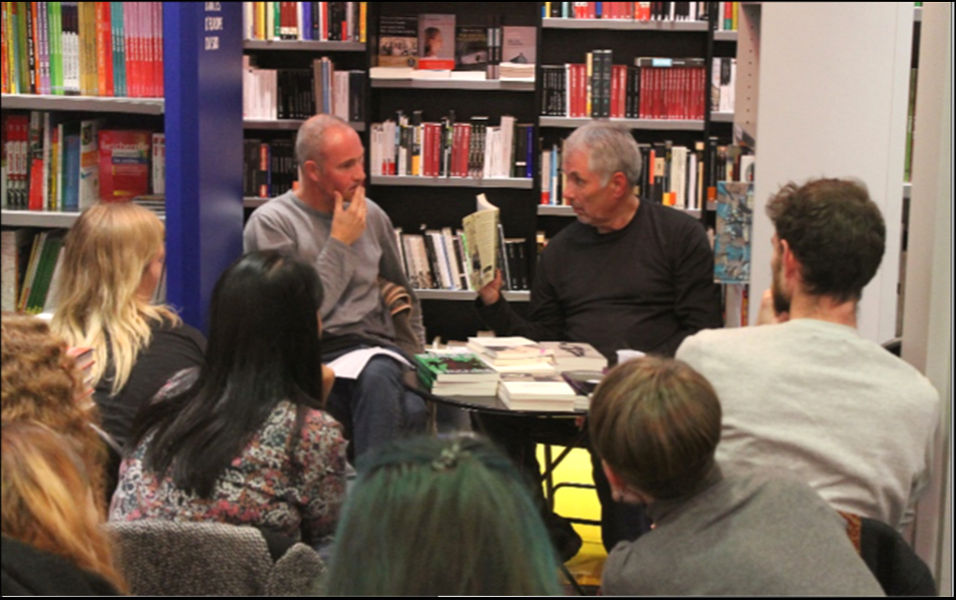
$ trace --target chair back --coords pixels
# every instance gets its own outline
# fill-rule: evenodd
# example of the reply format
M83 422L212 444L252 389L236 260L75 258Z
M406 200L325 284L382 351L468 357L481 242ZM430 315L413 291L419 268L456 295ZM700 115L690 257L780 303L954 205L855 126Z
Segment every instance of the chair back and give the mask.
M892 527L880 521L843 512L839 512L846 521L848 535L868 567L880 584L887 596L937 596L936 586L932 573L926 564L913 550L898 531Z
M128 522L110 522L105 525L114 538L118 566L134 595L297 595L314 594L325 568L323 561L311 547L300 542L293 544L277 561L273 562L265 537L256 527L210 522L185 522L148 519Z

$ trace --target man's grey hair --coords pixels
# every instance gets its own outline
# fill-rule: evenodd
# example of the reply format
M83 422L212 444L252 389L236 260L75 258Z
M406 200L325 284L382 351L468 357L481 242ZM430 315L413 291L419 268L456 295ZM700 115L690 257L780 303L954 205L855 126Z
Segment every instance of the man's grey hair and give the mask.
M325 114L320 114L312 117L300 126L297 135L295 145L295 155L297 163L300 167L308 160L313 160L321 169L322 144L325 132L329 129L335 127L351 127L347 122L336 116Z
M629 130L620 125L597 121L592 122L578 128L565 140L563 148L564 157L578 151L587 153L589 157L588 168L601 177L602 185L606 185L611 175L619 170L624 174L631 189L639 183L641 169L641 155L637 143Z

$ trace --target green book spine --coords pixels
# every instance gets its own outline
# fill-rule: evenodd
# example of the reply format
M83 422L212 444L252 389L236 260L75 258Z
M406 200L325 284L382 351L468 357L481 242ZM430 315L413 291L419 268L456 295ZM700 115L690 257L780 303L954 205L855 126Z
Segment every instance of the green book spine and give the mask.
M50 31L50 68L51 92L55 95L65 95L63 64L62 21L62 7L61 2L48 2L48 8Z

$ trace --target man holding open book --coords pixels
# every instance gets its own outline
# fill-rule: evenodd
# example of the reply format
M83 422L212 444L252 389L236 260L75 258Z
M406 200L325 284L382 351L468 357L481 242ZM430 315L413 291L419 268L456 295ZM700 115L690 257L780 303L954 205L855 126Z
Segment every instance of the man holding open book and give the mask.
M567 180L562 196L574 209L577 219L552 239L541 255L532 288L529 316L522 319L501 296L501 274L479 291L478 313L497 335L522 335L535 340L587 341L612 361L618 349L630 349L671 357L684 338L702 329L722 327L719 290L713 282L713 254L701 223L681 212L652 202L641 202L633 190L639 179L641 163L639 149L629 130L604 122L592 122L575 130L565 142L562 168ZM609 551L618 540L636 538L646 527L641 511L613 502L600 465L593 471L602 505L602 538ZM505 417L488 428L495 437L520 436L524 425ZM537 469L532 440L523 438L524 456L518 457L527 468ZM506 442L514 449L515 438Z

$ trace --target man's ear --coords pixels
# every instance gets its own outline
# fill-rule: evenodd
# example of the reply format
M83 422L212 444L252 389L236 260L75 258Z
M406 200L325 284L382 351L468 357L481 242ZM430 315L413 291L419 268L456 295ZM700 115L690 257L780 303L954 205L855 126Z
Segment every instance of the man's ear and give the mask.
M300 169L302 178L306 178L316 184L319 180L319 169L317 163L312 160L307 160L301 165Z
M784 270L784 274L788 279L792 279L796 275L800 275L801 264L793 252L787 240L783 239L779 241L780 245L780 252L781 264Z
M628 184L627 179L623 172L617 171L611 175L609 183L613 186L613 192L616 197L625 196L631 191L631 187Z

